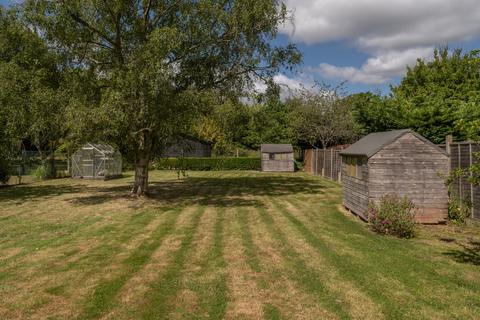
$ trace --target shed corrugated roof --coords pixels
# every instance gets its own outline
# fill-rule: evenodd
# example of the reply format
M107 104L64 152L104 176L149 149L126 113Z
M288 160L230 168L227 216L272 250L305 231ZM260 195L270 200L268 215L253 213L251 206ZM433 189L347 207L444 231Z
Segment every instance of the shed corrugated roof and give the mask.
M385 146L393 142L402 136L407 133L412 133L418 138L425 142L430 144L436 148L443 153L446 154L446 152L438 147L422 136L413 131L409 129L402 129L400 130L395 130L391 131L383 132L372 133L364 137L341 152L341 154L346 155L363 155L369 158L375 154L381 149Z
M262 144L261 147L261 152L270 153L291 153L293 152L293 148L291 144Z

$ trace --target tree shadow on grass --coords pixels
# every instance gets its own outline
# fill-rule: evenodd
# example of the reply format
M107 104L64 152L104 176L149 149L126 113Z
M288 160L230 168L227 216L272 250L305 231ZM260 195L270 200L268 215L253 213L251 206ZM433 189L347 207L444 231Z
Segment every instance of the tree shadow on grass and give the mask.
M463 248L459 250L451 250L443 254L453 258L456 262L475 265L480 267L480 242L476 241L470 241L468 245L461 244L459 245Z
M79 185L21 185L17 186L13 186L0 190L0 201L13 201L16 203L22 203L26 201L32 201L47 197L53 197L62 195L67 194L72 194L82 192L85 188L85 186Z
M213 177L189 177L174 181L154 181L150 183L150 196L145 201L167 205L172 205L180 203L187 205L192 204L222 206L252 206L261 205L260 201L254 197L263 196L284 196L296 194L315 194L328 192L329 187L319 180L307 179L297 176L276 176L272 175L264 176ZM131 198L129 194L131 183L119 185L111 185L105 184L96 185L80 184L42 185L28 185L10 188L0 191L0 200L11 200L21 202L34 200L39 198L52 197L68 194L75 195L66 200L76 205L97 205L108 202L129 199L134 206L136 200Z
M317 181L300 177L284 176L239 176L237 177L189 177L180 180L163 182L159 181L151 182L149 187L150 191L148 201L169 204L182 203L186 205L192 204L222 206L228 207L233 206L256 206L262 204L255 196L283 196L302 193L307 194L315 194L324 192L328 187ZM72 203L83 205L93 205L128 197L130 186L102 187L96 194L72 199Z

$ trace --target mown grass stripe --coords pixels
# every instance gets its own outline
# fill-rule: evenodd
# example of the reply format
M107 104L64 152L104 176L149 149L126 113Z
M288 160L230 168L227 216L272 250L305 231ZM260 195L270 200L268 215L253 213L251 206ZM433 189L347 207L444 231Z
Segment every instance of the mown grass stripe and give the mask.
M225 315L227 307L227 303L228 289L226 271L226 262L224 256L224 246L225 248L224 236L225 206L216 211L218 212L214 228L214 244L210 253L209 258L213 267L213 270L206 269L205 272L211 272L215 270L216 277L209 285L207 290L211 290L211 298L204 300L203 305L207 307L208 311L208 318L213 319L223 319Z
M286 236L276 225L273 219L264 206L258 206L257 211L259 214L262 221L271 235L275 239L280 243L279 252L284 259L286 264L293 271L288 273L289 277L300 285L326 309L340 317L342 319L351 319L349 313L345 310L343 305L335 298L335 294L322 283L319 276L315 270L311 268L304 262L300 256L289 244L288 238Z
M263 305L263 318L267 320L281 320L282 318L281 312L280 311L275 305L268 303Z
M416 299L410 303L417 304L421 303L433 307L438 310L448 311L438 302L433 299L427 298L421 295L417 290L420 289L419 282L412 278L405 270L410 270L411 268L404 269L404 266L399 268L393 265L387 265L380 262L382 260L372 260L365 256L362 263L353 257L340 255L332 251L332 247L328 245L307 228L302 222L293 215L284 207L280 205L274 200L271 201L277 211L283 214L292 225L296 228L298 232L307 242L320 253L347 279L354 282L358 287L363 289L374 302L381 306L383 312L393 318L401 319L412 306L396 302L394 298L389 298L385 291L384 285L378 286L378 274L387 274L397 281L403 282Z
M246 261L252 270L256 272L260 272L261 268L260 263L257 252L257 248L255 247L249 225L249 210L243 207L238 209L237 210L235 216L237 221L239 225L241 240L242 240L243 250L246 257Z
M416 244L414 239L409 241L399 239L380 236L372 233L365 224L361 224L357 221L351 219L347 219L338 209L336 203L332 203L323 210L329 214L322 214L321 218L315 215L303 204L298 201L289 199L290 204L305 213L306 217L316 224L323 230L330 230L331 234L335 236L336 240L361 254L365 257L364 262L366 263L370 262L374 267L378 267L378 261L382 261L384 265L389 265L388 269L381 272L394 276L403 275L401 279L406 286L414 288L424 287L411 275L420 271L419 277L442 285L452 290L467 289L480 294L480 288L473 283L461 278L457 272L452 277L438 272L446 266L444 260L438 261L430 259L425 259L425 257L431 257L431 250L427 251L426 246ZM384 255L390 251L396 252L396 255ZM425 299L428 304L432 299ZM360 242L358 237L351 237L356 236L362 237ZM340 234L337 230L343 230Z
M191 225L185 228L182 242L179 249L175 252L171 263L167 268L163 276L158 279L155 283L151 284L151 290L147 293L146 297L149 301L149 303L142 315L142 319L168 319L172 307L172 303L171 299L175 297L181 285L180 281L183 270L188 257L188 253L192 244L202 216L205 210L205 206L198 206L198 207L192 219Z
M190 288L198 295L198 308L192 312L187 314L185 318L194 319L224 319L227 307L228 289L226 271L226 262L224 258L224 235L225 207L217 207L216 213L216 217L213 229L213 243L208 253L200 264L202 270L197 276L202 277L214 278L205 283L198 280L195 281L194 288ZM208 275L214 275L213 277Z
M150 237L141 243L126 259L122 261L122 273L113 279L102 282L97 285L93 294L85 303L84 311L79 318L82 319L95 319L99 317L108 310L115 306L115 299L123 286L128 280L148 262L154 252L162 243L164 238L174 230L173 227L178 218L182 208L177 209L166 213L167 217L166 221L154 230Z

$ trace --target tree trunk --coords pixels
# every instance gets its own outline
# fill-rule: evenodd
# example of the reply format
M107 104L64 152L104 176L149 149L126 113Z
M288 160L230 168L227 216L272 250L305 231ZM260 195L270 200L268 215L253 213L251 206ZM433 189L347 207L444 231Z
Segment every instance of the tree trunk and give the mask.
M135 171L134 184L132 190L132 195L141 196L148 196L148 171L151 158L152 154L152 141L151 134L149 130L143 130L138 133L139 139L139 143L136 155L135 166Z

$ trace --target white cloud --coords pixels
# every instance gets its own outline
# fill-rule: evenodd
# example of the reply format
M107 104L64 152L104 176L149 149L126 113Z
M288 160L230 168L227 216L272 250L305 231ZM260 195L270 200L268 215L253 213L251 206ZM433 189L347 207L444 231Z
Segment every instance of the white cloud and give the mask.
M312 90L312 91L317 89L315 86L316 84L312 76L304 74L300 74L295 77L289 77L283 74L278 74L273 77L273 81L280 86L280 95L281 99L285 99L295 94L300 89ZM254 91L261 93L266 92L267 86L263 81L259 80L254 83Z
M324 63L320 64L318 68L312 68L311 70L320 74L329 79L347 79L352 82L356 83L373 84L381 84L387 82L393 77L404 72L407 66L413 65L418 58L427 58L432 52L434 48L428 47L426 48L414 48L401 51L396 50L381 52L374 57L368 59L360 68L348 67L340 67Z
M317 69L328 77L338 77L357 82L370 83L383 83L392 77L403 73L407 64L414 63L416 58L411 55L424 56L427 51L431 54L433 47L455 41L469 40L480 35L480 6L478 0L342 0L286 0L287 6L294 11L294 23L285 25L281 31L289 35L293 40L311 44L332 41L344 41L373 56L359 68L349 67L339 67L323 64Z

